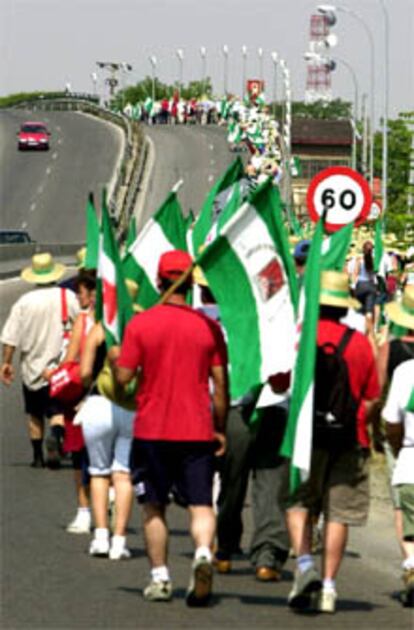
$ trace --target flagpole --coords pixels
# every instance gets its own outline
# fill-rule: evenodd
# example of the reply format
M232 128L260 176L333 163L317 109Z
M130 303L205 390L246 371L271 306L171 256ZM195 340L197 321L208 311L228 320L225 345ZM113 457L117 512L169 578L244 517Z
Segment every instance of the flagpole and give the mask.
M165 304L168 300L174 293L178 287L182 285L188 278L191 274L194 268L195 264L194 262L192 265L185 270L182 274L168 289L161 297L159 304Z

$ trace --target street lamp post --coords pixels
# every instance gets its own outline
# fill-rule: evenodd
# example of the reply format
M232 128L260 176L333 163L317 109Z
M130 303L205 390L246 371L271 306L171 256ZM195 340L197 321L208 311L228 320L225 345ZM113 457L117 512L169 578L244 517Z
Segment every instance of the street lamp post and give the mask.
M380 0L384 21L384 108L382 126L382 135L383 139L382 146L382 200L383 214L385 214L388 204L388 188L387 184L388 172L388 124L389 92L389 15L384 0Z
M352 168L356 170L356 142L357 130L356 125L358 118L359 96L359 91L357 79L354 69L348 62L340 58L328 58L316 53L309 52L304 55L305 60L316 60L322 64L332 72L336 69L336 64L338 63L344 66L349 72L353 81L354 93L354 98L352 122Z
M155 91L155 76L157 63L157 59L155 55L153 55L149 57L150 65L151 63L152 79L152 95L151 97L154 104L155 101L156 94Z
M201 62L202 60L201 67L201 81L202 95L200 96L203 96L204 92L205 92L207 80L206 73L206 56L207 52L206 47L202 46L200 48Z
M179 98L181 98L181 91L183 83L183 69L184 53L183 49L180 48L176 50L176 54L178 59L179 65L179 77L178 81L179 85Z
M277 67L279 59L278 53L274 50L271 54L271 59L272 57L274 71L273 74L273 116L276 120L276 114L277 92Z
M92 81L93 87L93 96L96 97L97 95L97 88L98 76L96 72L92 72L90 76Z
M282 76L284 87L284 110L282 120L282 136L285 153L285 166L284 183L285 199L287 211L287 216L289 224L291 223L291 199L292 195L291 184L291 135L292 119L291 96L290 72L284 59L279 59L279 65L282 71Z
M375 132L375 47L372 32L363 18L356 12L346 6L320 5L317 8L318 12L329 17L332 20L335 16L336 12L342 12L349 15L359 22L364 29L369 41L370 51L370 82L371 86L370 105L371 105L370 112L370 142L369 165L369 178L371 190L373 190L374 170L374 154Z
M244 98L246 93L247 68L247 48L244 44L241 49L242 55L242 89L241 93L243 99Z
M260 79L263 83L264 79L263 62L263 48L261 47L259 47L257 53L258 53L259 63L259 67Z
M223 45L222 52L223 50L223 57L224 61L223 68L223 84L224 94L227 95L228 91L228 64L229 48L227 45Z

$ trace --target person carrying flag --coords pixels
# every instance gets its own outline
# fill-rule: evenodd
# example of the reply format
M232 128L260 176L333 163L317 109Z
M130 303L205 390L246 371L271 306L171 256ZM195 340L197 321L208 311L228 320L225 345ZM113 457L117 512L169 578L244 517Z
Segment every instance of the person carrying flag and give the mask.
M370 445L367 427L371 412L375 407L380 394L376 365L372 348L366 336L340 323L349 308L358 307L357 301L351 297L347 274L339 271L325 271L321 273L320 310L317 338L317 353L315 375L312 454L309 477L297 489L293 495L287 513L287 521L293 549L297 559L297 568L293 587L288 598L289 606L294 609L308 609L315 602L320 612L335 613L337 595L335 581L345 550L349 526L364 525L367 519L369 505L368 462ZM322 581L315 567L311 552L311 542L308 530L309 517L321 510L324 516L325 531L322 555Z
M212 505L212 489L214 466L214 441L220 443L215 455L221 455L225 447L225 427L228 404L226 347L219 324L186 305L186 295L191 286L192 259L185 251L173 250L160 255L158 269L158 286L164 295L162 302L131 320L126 327L116 371L118 382L124 386L137 375L140 383L137 392L137 412L135 417L130 462L132 478L138 502L144 506L144 530L151 569L151 581L144 591L144 598L151 601L169 601L172 597L172 586L167 562L168 532L165 516L171 488L174 484L188 506L191 524L190 529L195 547L195 553L186 601L189 606L206 606L211 594L213 572L211 547L215 530L215 517ZM210 377L213 384L213 395L209 391ZM181 277L181 284L174 282Z

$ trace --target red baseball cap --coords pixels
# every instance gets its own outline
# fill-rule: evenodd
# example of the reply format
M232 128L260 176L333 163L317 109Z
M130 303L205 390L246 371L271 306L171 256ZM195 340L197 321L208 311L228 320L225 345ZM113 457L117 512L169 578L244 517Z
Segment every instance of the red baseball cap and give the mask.
M187 252L180 250L172 250L161 255L158 267L158 275L163 278L175 280L192 265L193 261L191 257Z

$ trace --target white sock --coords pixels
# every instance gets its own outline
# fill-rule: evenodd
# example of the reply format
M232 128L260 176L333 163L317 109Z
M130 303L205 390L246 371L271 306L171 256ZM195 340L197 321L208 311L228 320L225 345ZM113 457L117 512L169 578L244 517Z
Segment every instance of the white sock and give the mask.
M314 562L312 556L309 554L303 554L305 555L298 556L297 559L297 567L300 573L303 573L314 566Z
M109 530L106 528L96 528L94 532L94 535L95 539L100 540L108 540L109 538Z
M80 515L84 515L88 514L89 516L90 512L91 512L89 507L78 507L77 514Z
M195 551L195 559L197 560L201 558L205 558L209 561L212 561L212 554L211 549L207 546L199 546Z
M403 569L408 569L406 570L414 569L414 555L411 555L403 561L402 566Z
M111 540L111 546L114 548L123 549L126 545L126 536L116 535L114 535Z
M335 580L329 578L325 578L323 581L323 590L330 591L336 591L336 587Z
M168 567L164 565L165 566L156 567L151 569L151 575L152 581L157 582L165 582L170 580L170 576L169 572Z

